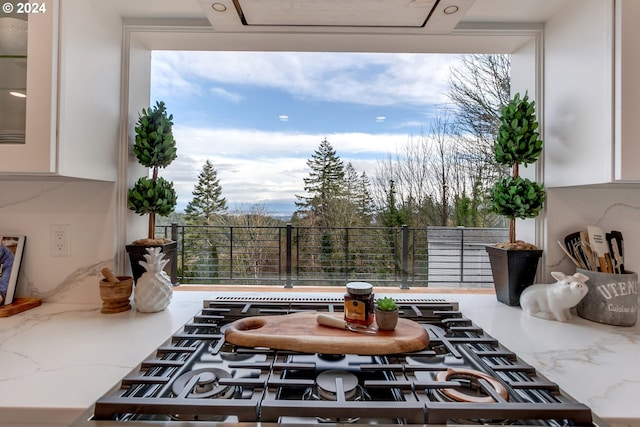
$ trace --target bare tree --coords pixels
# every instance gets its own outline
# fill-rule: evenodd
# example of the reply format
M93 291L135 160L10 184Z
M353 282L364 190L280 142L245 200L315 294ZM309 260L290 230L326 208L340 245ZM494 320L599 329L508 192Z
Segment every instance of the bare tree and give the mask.
M459 64L450 70L449 87L449 97L452 103L447 110L441 109L432 123L429 134L413 137L396 152L379 161L374 183L374 198L381 223L396 218L406 219L412 226L439 225L492 226L504 225L501 218L490 212L486 201L490 185L505 169L496 163L492 154L492 148L500 122L500 110L510 101L510 57L505 55L461 55ZM398 206L389 206L390 200Z
M453 198L453 194L457 189L454 185L454 176L460 176L460 171L456 174L454 169L459 165L456 161L458 148L456 146L458 141L455 137L455 128L450 116L447 112L439 111L432 123L429 141L431 157L430 166L431 185L435 201L439 208L439 217L436 221L436 225L445 226L450 225L450 216L451 202Z
M260 204L251 205L248 212L239 210L225 217L227 224L234 229L233 238L234 253L233 257L234 263L233 268L235 273L240 276L256 278L266 276L277 273L280 248L280 237L278 227L283 224L273 217L265 206Z
M397 210L415 226L440 225L445 226L451 223L451 204L459 185L453 185L455 176L463 176L465 171L453 169L462 167L456 160L460 158L459 153L458 140L455 136L455 130L451 115L443 110L439 110L432 124L429 134L410 138L395 155L390 155L378 165L376 180L379 212L393 212ZM394 200L399 206L388 206L389 200Z
M448 98L457 106L457 120L462 129L492 146L500 122L499 117L502 107L510 101L510 57L506 55L487 55L461 55L461 64L450 69Z
M398 210L402 212L402 216L412 225L416 225L426 222L424 217L430 214L423 209L429 205L431 194L429 186L429 148L425 136L416 137L410 136L408 141L400 147L397 152L386 157L378 162L375 178L376 189L374 196L378 212ZM399 205L395 207L386 206L390 199L388 194L394 194L393 200ZM418 215L421 210L424 215Z
M451 68L449 80L449 98L455 106L456 123L459 128L460 146L464 153L464 164L470 179L468 183L468 194L465 190L465 199L468 203L468 218L463 221L468 225L479 226L493 226L504 225L504 221L499 217L488 212L485 202L489 187L496 177L505 173L505 169L494 161L492 149L500 122L500 112L510 99L510 57L506 55L488 55L462 55L460 65Z

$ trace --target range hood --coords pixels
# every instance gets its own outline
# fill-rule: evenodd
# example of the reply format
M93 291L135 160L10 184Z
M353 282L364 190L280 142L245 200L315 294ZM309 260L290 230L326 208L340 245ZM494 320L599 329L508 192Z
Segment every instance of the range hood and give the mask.
M297 32L315 31L321 28L350 29L354 31L373 32L377 29L410 29L428 34L447 34L455 28L475 0L278 0L199 0L213 30L240 30L259 29L263 31L271 29L290 29Z

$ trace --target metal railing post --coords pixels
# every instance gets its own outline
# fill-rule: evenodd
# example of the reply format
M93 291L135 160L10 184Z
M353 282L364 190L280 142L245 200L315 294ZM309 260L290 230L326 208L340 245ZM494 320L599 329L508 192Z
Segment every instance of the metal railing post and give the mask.
M464 282L464 233L464 229L460 227L460 234L461 232L460 239L460 276L459 278L461 283Z
M230 226L229 241L229 278L233 280L233 226Z
M344 232L344 274L345 280L349 280L349 228L345 227Z
M171 268L170 266L171 274L171 282L174 284L178 284L177 273L177 256L174 256L171 260ZM177 243L178 239L178 225L175 221L171 225L171 240ZM176 249L176 255L177 253L177 247Z
M286 277L285 288L292 288L292 225L287 223L286 228L285 263L285 271Z
M408 282L408 249L409 245L408 232L408 225L402 225L401 230L401 243L402 247L401 254L401 289L409 289Z

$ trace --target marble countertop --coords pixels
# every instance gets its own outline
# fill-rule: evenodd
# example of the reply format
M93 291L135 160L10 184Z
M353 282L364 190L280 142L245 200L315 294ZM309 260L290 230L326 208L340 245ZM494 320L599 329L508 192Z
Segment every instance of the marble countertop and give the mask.
M100 304L79 304L47 303L26 312L0 320L0 425L27 425L36 426L69 425L159 346L174 332L201 310L203 300L215 297L220 292L176 291L168 309L158 313L140 313L133 310L121 313L105 315L100 313ZM579 318L563 323L526 316L519 307L512 307L499 303L492 294L431 293L419 295L458 301L463 314L507 347L574 398L590 407L594 413L616 427L629 426L640 427L640 405L636 402L640 389L640 372L638 354L640 339L640 326L622 327L603 325ZM251 295L251 292L234 292L233 295ZM342 292L326 294L342 296ZM404 297L412 293L402 291Z

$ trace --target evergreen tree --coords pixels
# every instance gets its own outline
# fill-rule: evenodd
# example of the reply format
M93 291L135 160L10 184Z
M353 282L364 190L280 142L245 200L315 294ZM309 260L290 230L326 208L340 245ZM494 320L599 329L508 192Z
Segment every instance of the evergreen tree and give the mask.
M355 168L350 162L345 166L344 177L341 193L331 202L330 225L334 226L343 227L359 226L364 224L358 210L359 175Z
M329 214L331 210L331 204L343 194L345 173L343 162L339 157L327 139L326 138L321 141L319 146L307 162L307 164L311 170L308 177L304 179L304 188L308 196L303 196L295 195L298 199L297 203L299 213L309 219L312 225L329 226L330 221Z
M378 214L378 222L385 227L398 227L404 225L408 225L408 216L405 210L399 210L397 204L398 204L396 196L396 186L394 180L389 180L389 188L386 195L386 203L384 209Z
M359 175L352 163L348 162L345 168L345 179L344 177L345 189L344 187L346 197L350 202L355 203L358 197L359 185Z
M193 197L185 209L185 218L188 225L213 225L215 216L225 212L227 210L226 199L221 196L222 192L222 188L217 177L217 172L210 160L206 160L202 170L199 174L197 182L192 193Z
M358 186L358 190L355 198L358 212L365 222L366 224L370 224L372 220L374 212L374 205L373 198L370 191L371 185L369 178L364 171L359 177Z
M221 196L222 189L217 177L217 173L211 161L207 160L198 176L198 180L192 193L193 198L186 207L184 217L187 225L204 226L209 226L221 222L216 218L227 210L226 199ZM188 233L184 238L191 248L197 248L199 255L187 267L190 271L190 275L197 279L208 280L219 276L220 262L218 250L218 233L210 233L206 228L194 227L192 232Z

